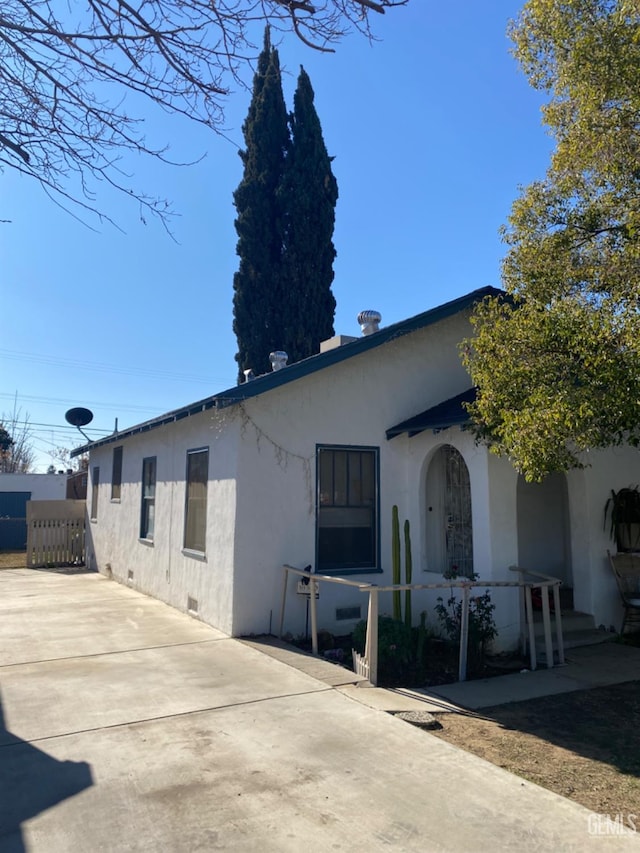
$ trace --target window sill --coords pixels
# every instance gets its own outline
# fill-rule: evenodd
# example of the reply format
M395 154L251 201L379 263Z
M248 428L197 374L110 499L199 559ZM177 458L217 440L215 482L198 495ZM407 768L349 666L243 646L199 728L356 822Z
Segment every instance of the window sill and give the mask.
M90 523L92 524L96 524L98 520L97 518L90 518Z
M180 551L185 556L203 562L207 562L206 553L185 548Z
M119 498L111 498L110 501L111 504L119 504L121 503L121 499Z
M139 543L148 547L154 547L154 541L153 539L143 538L139 538L138 541Z

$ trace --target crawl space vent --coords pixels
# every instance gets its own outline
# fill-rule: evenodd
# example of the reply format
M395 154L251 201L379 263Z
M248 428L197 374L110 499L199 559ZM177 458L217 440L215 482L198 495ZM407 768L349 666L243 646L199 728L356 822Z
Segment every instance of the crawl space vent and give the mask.
M361 605L348 607L336 608L336 621L359 620L361 619Z

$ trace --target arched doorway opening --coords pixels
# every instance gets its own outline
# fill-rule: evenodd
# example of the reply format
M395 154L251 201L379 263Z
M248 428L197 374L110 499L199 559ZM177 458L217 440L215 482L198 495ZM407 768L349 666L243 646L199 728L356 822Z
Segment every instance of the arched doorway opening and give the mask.
M473 542L471 496L468 468L462 456L457 449L450 445L443 445L435 453L428 467L426 481L426 552L428 570L441 573L455 570L458 575L469 576L473 575Z
M521 567L533 571L537 571L557 577L562 580L565 587L571 588L573 584L571 565L568 493L566 478L563 473L553 473L539 483L528 483L521 474L518 479L517 499L518 562Z

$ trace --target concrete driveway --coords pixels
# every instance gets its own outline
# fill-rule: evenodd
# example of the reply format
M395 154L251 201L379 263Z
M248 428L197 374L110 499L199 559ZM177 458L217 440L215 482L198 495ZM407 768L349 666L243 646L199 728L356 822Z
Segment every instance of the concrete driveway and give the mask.
M593 836L588 829L601 826L585 809L457 749L384 712L369 708L330 686L139 593L94 574L69 575L10 568L0 575L0 852L54 853L92 851L397 851L543 851L639 849L637 837Z

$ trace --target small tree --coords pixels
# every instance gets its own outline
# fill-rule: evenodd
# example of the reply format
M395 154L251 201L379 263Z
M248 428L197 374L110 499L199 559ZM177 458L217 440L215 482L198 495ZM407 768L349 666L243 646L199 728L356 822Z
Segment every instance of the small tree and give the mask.
M35 453L32 446L32 436L28 413L23 416L20 409L14 409L10 415L3 414L0 418L0 473L26 473L31 472L35 458Z
M542 114L556 144L546 176L525 188L514 204L503 236L509 249L503 265L503 280L512 300L484 303L475 314L475 335L465 348L466 362L479 393L472 412L478 435L489 442L495 451L505 453L528 479L541 479L549 472L582 466L585 450L630 442L640 445L640 168L640 49L638 3L625 0L528 0L512 29L516 56L532 85L550 96Z

